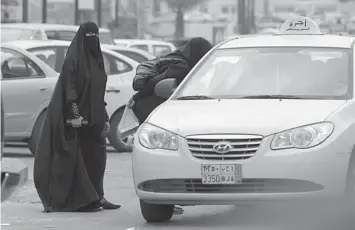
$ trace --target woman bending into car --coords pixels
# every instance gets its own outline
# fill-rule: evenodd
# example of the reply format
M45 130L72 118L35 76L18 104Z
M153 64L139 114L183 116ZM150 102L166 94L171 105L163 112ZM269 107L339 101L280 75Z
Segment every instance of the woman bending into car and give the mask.
M164 79L173 78L177 80L177 84L181 83L189 72L212 47L212 46L208 41L203 38L198 37L191 39L183 46L175 51L155 60L150 61L143 63L137 68L137 72L133 82L133 87L135 91L138 91L132 98L129 103L128 107L132 108L134 112L141 124L145 121L152 111L165 101L165 99L155 95L154 89L157 83ZM182 208L175 207L174 212L175 214L179 214L183 213Z

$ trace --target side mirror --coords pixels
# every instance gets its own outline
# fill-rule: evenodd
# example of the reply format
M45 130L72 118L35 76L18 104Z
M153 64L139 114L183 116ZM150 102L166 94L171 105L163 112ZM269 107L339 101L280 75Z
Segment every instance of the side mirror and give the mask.
M154 90L156 95L165 99L168 99L173 93L177 87L177 83L176 79L171 78L169 79L165 79L157 83Z

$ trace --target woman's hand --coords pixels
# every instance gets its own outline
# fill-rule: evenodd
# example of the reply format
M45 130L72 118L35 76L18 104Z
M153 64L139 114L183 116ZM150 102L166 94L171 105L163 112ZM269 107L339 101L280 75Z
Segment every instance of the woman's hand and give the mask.
M76 128L80 128L82 125L83 117L79 116L81 117L71 120L71 123L72 127Z
M107 122L106 121L104 129L102 133L103 136L106 137L109 135L110 131L110 124L111 123Z
M128 108L131 109L132 109L135 103L134 98L133 100L133 96L129 101L127 105Z

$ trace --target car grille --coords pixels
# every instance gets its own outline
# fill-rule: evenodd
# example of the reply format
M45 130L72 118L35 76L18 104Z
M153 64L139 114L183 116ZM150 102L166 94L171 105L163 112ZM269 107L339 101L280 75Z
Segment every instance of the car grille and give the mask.
M195 158L209 160L240 160L247 159L254 156L260 145L263 138L262 136L254 135L198 135L194 136L190 136L186 137L187 144L190 151ZM232 148L229 152L225 153L217 153L214 149L215 145L222 142L230 144Z
M319 191L323 189L321 185L308 181L301 180L281 179L258 179L243 179L243 184L213 184L215 185L202 184L202 179L164 179L147 181L139 185L138 189L148 192L163 193L236 193L240 194L247 193L298 193L315 191Z

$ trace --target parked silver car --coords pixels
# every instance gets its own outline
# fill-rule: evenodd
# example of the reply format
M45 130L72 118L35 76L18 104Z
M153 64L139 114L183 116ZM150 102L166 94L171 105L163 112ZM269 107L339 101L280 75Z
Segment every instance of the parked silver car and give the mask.
M1 44L1 84L4 107L4 137L5 141L14 142L28 142L31 152L35 151L43 119L45 115L43 111L48 105L57 79L58 73L56 72L34 55L15 46L7 44Z
M4 112L3 99L1 95L1 111L0 109L1 115L1 144L0 148L1 154L0 158L1 160L1 202L9 198L15 189L21 187L28 179L28 167L21 162L20 160L16 159L9 159L3 158L3 153L4 131ZM0 76L2 75L0 71Z

